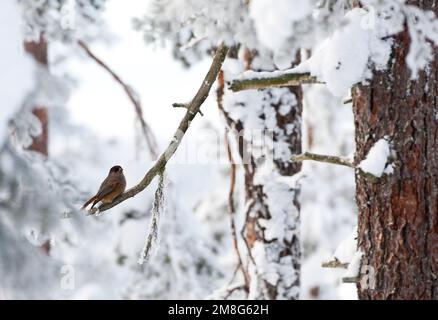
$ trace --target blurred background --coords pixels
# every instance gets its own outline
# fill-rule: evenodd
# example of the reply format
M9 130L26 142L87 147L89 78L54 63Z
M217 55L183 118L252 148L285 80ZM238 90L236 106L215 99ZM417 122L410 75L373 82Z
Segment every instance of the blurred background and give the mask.
M166 169L165 206L161 216L158 242L149 261L140 266L137 262L149 231L150 214L156 185L156 181L143 192L98 216L88 216L78 208L95 193L112 165L123 166L128 188L139 182L157 157L166 147L185 112L183 108L173 108L171 103L191 101L212 62L206 44L201 41L197 50L175 51L175 39L149 40L144 16L165 16L148 1L73 1L74 15L68 9L69 1L28 1L2 0L0 4L0 36L1 40L0 79L1 112L0 117L0 299L191 299L224 298L223 293L234 277L236 258L231 236L228 207L230 168L224 136L226 124L217 106L216 85L202 107L203 117L196 117L176 154ZM354 174L351 169L317 163L305 162L299 177L301 217L300 233L302 253L300 299L356 299L356 285L341 282L346 270L321 267L322 263L332 260L334 253L341 262L348 262L355 251L354 238L357 212L354 199ZM319 153L349 156L354 150L354 126L351 108L340 98L332 96L324 86L303 86L302 149ZM130 88L141 103L142 113L156 147L148 143L132 102L121 85L77 43L81 41ZM244 221L244 192L243 169L238 165L235 198L238 203L235 219L239 231ZM38 43L42 29L47 40L47 64L37 64L27 43ZM46 151L37 148L35 137L44 136L43 118L47 121ZM172 14L185 1L176 1L166 14ZM39 109L47 110L47 119L34 111Z

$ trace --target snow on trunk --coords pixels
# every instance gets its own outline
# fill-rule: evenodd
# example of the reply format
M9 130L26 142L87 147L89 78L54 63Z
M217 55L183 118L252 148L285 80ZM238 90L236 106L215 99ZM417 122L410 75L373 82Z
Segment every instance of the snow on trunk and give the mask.
M300 219L298 197L298 187L294 176L300 171L301 165L290 161L292 154L301 153L301 129L302 93L300 87L233 93L226 91L224 105L229 127L237 132L237 140L245 174L245 185L246 203L244 216L246 216L244 236L249 248L250 262L249 272L250 278L248 298L253 299L297 299L299 295L301 250L300 252L299 233ZM232 71L236 72L236 61L230 61L225 67L225 76L231 77Z

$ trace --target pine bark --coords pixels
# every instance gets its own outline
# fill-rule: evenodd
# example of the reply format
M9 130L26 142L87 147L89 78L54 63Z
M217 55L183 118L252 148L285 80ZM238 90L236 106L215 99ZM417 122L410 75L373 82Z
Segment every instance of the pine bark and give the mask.
M411 73L405 61L410 45L410 34L406 31L395 37L392 55L388 69L384 71L374 71L373 77L369 85L360 85L353 90L353 107L356 131L356 149L355 162L359 163L366 155L375 142L384 137L389 139L393 153L393 173L385 175L380 180L372 181L356 173L356 199L359 211L358 224L358 246L364 253L362 260L362 273L367 271L370 282L361 280L358 284L359 299L438 299L438 100L438 75L437 50L434 51L435 59L414 81L410 79ZM438 11L433 1L411 1L422 9Z

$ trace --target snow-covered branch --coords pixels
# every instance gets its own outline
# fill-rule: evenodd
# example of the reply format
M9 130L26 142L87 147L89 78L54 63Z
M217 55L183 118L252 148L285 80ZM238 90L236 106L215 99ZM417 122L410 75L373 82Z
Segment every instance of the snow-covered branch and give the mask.
M280 87L297 86L303 84L320 83L316 78L310 75L310 73L289 73L278 71L272 72L251 72L251 76L246 77L241 79L237 79L233 80L229 86L229 89L235 92L244 90L259 89L263 89L276 87Z
M212 86L216 79L229 48L224 44L221 44L217 49L209 70L195 96L188 105L186 114L180 123L172 139L166 149L152 167L148 171L140 182L136 185L128 190L118 197L112 202L108 204L103 204L89 212L92 214L105 211L134 196L143 191L151 182L156 176L162 174L168 162L179 146L181 141L189 127L191 122L195 117L199 111L201 106L208 96Z

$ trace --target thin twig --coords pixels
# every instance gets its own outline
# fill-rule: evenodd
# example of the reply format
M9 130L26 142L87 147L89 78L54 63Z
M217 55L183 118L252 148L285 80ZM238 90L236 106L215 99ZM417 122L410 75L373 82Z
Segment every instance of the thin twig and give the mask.
M236 175L236 164L233 158L229 139L228 138L227 132L225 132L225 140L227 151L228 160L229 160L231 168L230 173L230 188L228 196L228 204L230 216L230 223L233 246L238 260L238 264L233 275L229 285L233 282L239 269L241 270L245 281L246 292L248 295L249 289L249 276L248 271L245 267L238 245L237 236L237 232L235 222L235 214L234 195ZM224 74L222 70L218 73L218 84L216 93L218 109L224 116L227 124L226 129L227 129L233 125L233 122L227 113L224 109L223 104L223 98L225 90Z
M232 215L236 214L235 213L235 211L234 198L233 200L235 187L236 173L236 165L233 158L230 145L228 138L227 133L225 133L225 142L227 151L227 155L230 163L230 187L228 197L229 210Z
M335 258L334 260L322 263L321 266L324 268L340 268L347 269L349 265L349 263L342 263L342 262Z
M190 104L184 103L174 103L171 105L175 108L183 108L187 109L189 105ZM200 109L199 111L198 111L201 116L204 116L202 112L201 111Z
M257 270L257 265L254 258L252 254L251 247L249 243L245 233L250 214L251 210L254 206L256 202L253 200L248 206L248 207L245 214L245 220L242 228L240 232L242 238L246 246L248 252L248 256L249 256L251 261L255 267L256 273L258 273Z
M343 283L356 283L360 282L360 277L343 277L342 280Z
M222 70L219 73L218 78L219 86L218 84L217 97L218 107L225 119L228 127L230 129L234 128L235 130L236 125L235 121L230 117L228 113L224 108L222 102L222 98L224 94L224 90L225 85L224 74ZM246 238L246 234L245 233L250 211L255 204L253 200L249 205L245 213L245 219L241 230L240 231L241 238L242 238L247 250L249 259L253 263L257 277L258 275L257 266L254 258L251 251L251 248ZM248 270L249 260L245 268L242 264L242 269ZM237 142L239 143L239 138L237 135L236 138ZM222 90L219 89L222 88Z
M292 161L297 162L301 162L306 160L310 160L320 162L328 163L333 164L350 167L351 168L356 168L354 164L349 159L337 156L324 155L307 152L304 153L299 155L296 155L292 156Z
M228 51L228 47L224 44L221 44L217 49L209 70L194 98L190 103L186 113L168 146L155 163L147 172L141 181L136 185L128 190L118 197L112 202L107 204L103 204L98 207L93 209L90 213L103 212L136 195L141 192L150 184L153 179L165 169L167 163L174 154L179 146L192 121L198 112L201 106L208 96L212 86L215 81L224 60Z
M236 265L235 269L234 270L233 275L230 280L228 284L228 287L230 287L233 283L236 277L239 270L241 270L241 266L240 265Z
M136 114L141 126L143 134L146 140L150 154L155 159L158 155L156 139L153 134L151 129L144 119L140 100L138 96L131 87L124 82L108 65L95 55L87 45L82 41L78 39L78 44L90 58L96 62L100 66L104 69L113 77L115 81L121 85L130 100L134 106Z
M225 141L227 149L227 153L230 164L230 188L228 196L228 200L230 217L230 223L233 246L237 256L238 260L238 265L241 269L243 274L246 287L249 291L249 275L247 271L244 267L243 261L238 245L237 234L235 220L235 214L234 195L236 176L236 165L233 158L229 141L226 132L225 134Z
M217 98L217 105L219 110L222 114L223 115L226 122L227 128L227 129L231 130L234 128L235 130L235 123L233 119L231 118L229 114L225 109L223 105L223 98L225 91L225 81L224 74L223 70L221 70L218 75L218 87L216 92Z
M224 294L223 300L227 300L231 295L233 293L236 291L243 289L245 289L246 284L242 285L238 284L240 285L237 285L231 288L227 289L227 292L225 296Z
M263 89L278 87L298 86L304 84L321 83L314 77L309 74L311 73L282 73L279 75L274 75L279 72L274 72L272 77L257 77L257 72L253 78L245 79L237 79L233 80L229 86L229 89L235 92L244 90ZM264 71L263 74L267 74Z
M379 177L377 177L370 173L366 172L358 166L354 165L352 161L347 158L343 157L327 155L316 154L314 153L306 152L302 154L292 156L292 161L296 162L300 162L308 160L319 162L332 164L349 167L355 170L361 176L374 182L378 181Z

